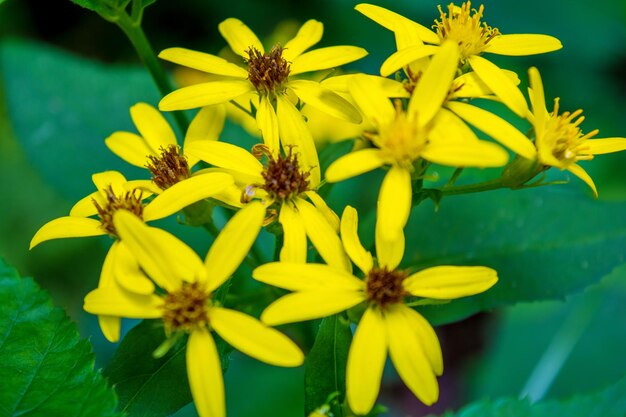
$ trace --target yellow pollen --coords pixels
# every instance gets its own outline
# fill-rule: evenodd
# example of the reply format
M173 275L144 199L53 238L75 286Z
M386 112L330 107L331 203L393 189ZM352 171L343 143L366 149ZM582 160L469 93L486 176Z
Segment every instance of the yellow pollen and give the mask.
M163 297L164 302L163 307L163 320L167 333L182 331L190 332L207 326L209 321L208 313L210 294L205 291L204 285L197 282L189 283L185 282L179 290L169 293Z
M398 99L395 103L396 111L396 115L391 123L379 127L378 132L365 132L364 136L370 140L386 154L386 156L394 160L399 164L405 166L410 167L414 161L418 158L427 142L427 128L420 129L414 119L409 117L406 112L402 110L401 102Z
M407 275L406 271L394 270L389 270L385 267L381 268L373 268L368 274L366 281L366 293L368 300L384 308L388 305L401 302L407 294L402 284Z
M473 55L481 54L487 45L492 39L500 34L499 29L488 26L485 22L480 22L483 15L484 7L482 4L478 10L471 8L471 1L462 3L461 7L455 6L452 2L448 6L448 12L445 14L440 5L438 7L440 14L440 20L436 20L433 26L442 42L447 39L452 40L458 44L462 61Z
M268 53L262 53L254 47L250 47L246 52L249 57L246 61L248 65L248 78L255 87L259 93L270 94L276 94L282 91L290 73L290 65L282 55L283 47L275 45Z
M101 223L101 227L110 235L118 238L116 229L113 222L114 213L119 210L126 210L134 214L143 221L143 215L142 192L136 189L132 191L128 191L120 195L115 194L111 185L105 189L106 199L105 203L102 207L94 198L92 201L97 210Z
M540 151L548 149L552 156L558 160L561 164L560 168L565 168L581 160L588 160L593 159L593 155L588 153L589 149L585 142L596 135L600 132L596 129L584 135L579 127L584 119L581 109L571 112L558 113L559 109L559 98L555 99L554 109L546 123L543 132L538 137L537 146Z

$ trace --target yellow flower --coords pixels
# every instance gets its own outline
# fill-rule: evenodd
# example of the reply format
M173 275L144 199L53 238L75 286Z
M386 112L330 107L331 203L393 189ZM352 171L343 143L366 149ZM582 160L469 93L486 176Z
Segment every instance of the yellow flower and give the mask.
M471 1L466 1L459 7L450 2L446 13L439 6L440 20L435 20L434 31L400 15L381 7L363 3L356 6L356 10L388 29L394 32L398 51L388 59L401 63L401 67L432 54L437 50L437 45L441 45L448 40L458 45L460 64L467 63L483 82L512 110L521 117L525 116L527 109L526 102L522 94L501 69L481 56L484 53L514 56L523 56L549 52L559 50L562 46L559 40L551 36L538 34L505 34L481 21L484 9L482 5L476 10L471 8Z
M253 270L253 277L261 282L294 291L271 304L260 317L268 326L319 318L338 313L362 303L366 304L365 312L359 322L348 355L346 382L346 396L351 409L357 414L366 414L372 409L377 397L387 352L401 378L418 398L428 406L438 400L438 387L436 376L443 373L441 349L434 330L422 316L405 304L404 297L411 296L438 299L452 299L481 293L497 283L496 271L485 267L440 266L429 268L410 274L398 267L404 253L404 239L402 234L394 243L380 239L380 223L376 225L376 241L377 263L361 244L357 235L358 219L356 210L347 206L341 218L341 237L348 254L364 275L365 279L359 279L346 271L320 264L268 263Z
M152 293L154 287L150 282L142 278L137 265L128 254L124 245L120 244L118 232L113 221L114 214L121 211L127 211L143 221L150 221L167 217L199 199L208 197L219 192L233 184L233 178L225 173L215 173L204 175L200 184L186 181L169 188L147 204L142 201L152 194L145 190L151 187L149 181L127 181L122 174L116 171L107 171L91 176L97 190L79 201L71 208L70 215L55 219L43 225L33 237L30 243L30 249L47 240L63 238L96 236L108 234L115 239L104 261L98 288L121 287L140 294ZM112 342L119 340L120 324L117 318L99 316L99 323L105 337ZM125 271L123 275L118 271Z
M577 162L583 160L591 160L596 155L616 152L626 150L626 138L619 137L598 139L591 139L600 131L596 129L584 135L579 126L584 119L581 109L571 112L563 112L559 114L559 99L555 98L553 112L548 112L545 102L544 90L539 71L533 67L529 69L530 88L529 92L532 110L529 115L535 134L535 143L538 153L537 158L542 164L567 170L584 181L593 191L597 198L597 189L592 179L587 173Z
M147 226L134 216L126 212L117 212L114 217L114 223L123 241L146 274L165 291L164 295L131 293L120 288L99 288L86 295L84 306L86 311L95 314L131 318L162 318L167 335L189 333L186 355L187 372L192 395L200 417L225 417L224 390L221 364L211 332L213 330L228 343L244 353L269 364L288 367L299 366L303 361L303 355L299 348L283 334L242 313L222 307L211 298L212 293L233 274L249 251L262 224L265 210L260 203L251 203L235 215L224 228L211 247L204 262L185 244L165 231Z
M245 202L259 197L264 203L269 214L278 211L278 220L283 229L283 244L280 254L280 260L306 263L307 249L307 236L322 257L326 262L339 268L349 268L349 263L337 234L339 219L316 191L320 182L311 175L312 167L305 162L312 158L302 158L303 152L299 152L297 147L289 147L287 153L276 156L266 150L263 145L258 145L252 150L261 152L256 157L242 148L228 143L213 141L196 141L188 147L188 152L201 160L220 168L231 174L240 188L240 196ZM268 159L266 167L258 160L265 155Z
M375 147L356 151L343 156L330 165L326 172L326 179L330 182L337 182L386 165L392 166L382 183L378 200L378 217L383 226L384 240L393 240L401 233L410 213L412 194L412 174L414 170L414 163L420 159L451 166L495 167L504 165L508 160L508 153L493 143L478 140L475 134L459 119L442 107L456 72L458 52L454 44L446 42L435 55L423 75L417 83L405 111L387 99L386 94L374 84L358 75L353 76L350 85L350 91L355 101L365 116L364 136L370 140Z
M161 110L180 110L226 102L245 95L254 95L258 104L256 111L256 121L267 145L276 156L279 149L279 137L284 146L295 145L305 150L315 146L303 118L294 104L297 99L337 117L358 123L361 117L351 104L330 90L313 81L293 78L294 76L308 72L336 67L359 59L368 54L364 49L352 46L334 46L305 51L320 41L323 33L323 24L315 20L309 20L301 27L296 36L283 46L275 45L267 52L259 39L242 21L230 17L219 24L219 31L236 54L243 58L246 65L245 69L216 56L182 48L172 48L162 51L159 56L174 63L222 76L222 80L193 85L177 90L163 98L159 104ZM316 161L311 161L312 166L320 164ZM305 153L314 156L312 152Z
M164 190L177 183L190 177L192 168L197 161L185 154L178 144L175 133L167 121L158 110L146 103L138 103L130 108L130 114L139 134L123 131L117 131L105 139L106 146L115 154L130 164L149 170L152 175L152 180L157 187L154 191ZM191 123L186 133L183 148L195 140L217 140L224 126L225 112L223 106L207 106L200 110Z

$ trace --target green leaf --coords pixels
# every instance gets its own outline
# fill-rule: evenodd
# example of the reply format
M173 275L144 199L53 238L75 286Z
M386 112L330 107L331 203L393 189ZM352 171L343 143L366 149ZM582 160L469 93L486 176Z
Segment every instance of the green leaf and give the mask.
M9 117L13 130L29 160L39 171L42 177L71 201L76 201L93 191L90 178L92 173L114 169L121 170L130 178L147 178L145 170L132 167L110 152L104 143L104 139L117 130L136 131L129 114L130 107L141 100L156 106L160 97L149 75L140 67L106 65L75 56L46 46L22 41L9 40L0 43L0 68Z
M466 195L443 198L438 212L434 212L432 204L426 202L414 209L406 231L407 248L403 262L403 266L421 268L439 265L481 265L493 268L498 272L499 282L483 294L453 301L447 305L425 306L419 309L435 324L457 321L477 312L526 301L561 299L597 282L614 268L625 262L626 232L626 203L593 200L561 186L517 191L503 190L484 193L480 195Z
M40 289L32 279L20 277L17 272L0 260L0 364L0 379L2 387L0 391L0 413L4 416L48 416L97 417L120 416L115 410L117 403L115 393L107 385L101 374L94 370L94 357L89 342L80 338L75 324L71 322L62 309L53 306L48 294Z
M123 339L109 365L104 371L105 375L114 386L119 397L120 410L133 417L159 417L171 414L192 401L186 373L186 338L183 338L170 349L168 353L156 360L153 356L153 352L164 342L165 338L163 326L159 320L144 320L132 329ZM226 369L228 362L227 358L229 350L225 344L218 338L217 343L219 353L222 358L222 368Z
M322 319L314 344L306 360L305 367L305 415L307 415L325 403L333 393L338 393L337 401L334 408L334 415L338 417L343 415L340 407L335 406L343 402L345 390L345 376L348 353L352 338L352 333L347 320L337 315Z
M575 396L567 400L557 401L544 401L532 405L527 399L502 399L491 401L483 401L471 404L456 413L447 413L442 417L553 417L557 416L576 417L623 417L626 413L626 377L613 385L592 394Z

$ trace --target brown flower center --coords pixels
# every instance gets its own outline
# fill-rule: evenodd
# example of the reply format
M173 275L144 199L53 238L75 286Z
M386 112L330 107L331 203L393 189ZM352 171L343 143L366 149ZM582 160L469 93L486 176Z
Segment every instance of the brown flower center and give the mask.
M190 174L189 166L187 160L179 146L175 145L168 145L166 148L160 147L160 157L149 156L149 161L146 166L153 176L152 181L160 188L164 190L179 182L189 178Z
M115 237L118 237L113 221L113 216L116 211L121 210L127 210L134 214L138 217L143 220L142 192L136 189L131 191L128 191L121 195L117 196L113 191L112 186L109 185L105 190L106 196L106 202L103 208L94 198L92 201L96 208L101 221L101 225L108 234Z
M290 65L282 55L283 48L279 46L273 46L269 53L262 53L252 46L246 51L249 57L246 61L248 65L248 78L255 87L258 92L268 94L275 94L281 91L290 71Z
M167 332L185 331L189 332L195 329L205 327L208 323L208 302L210 298L210 294L206 292L204 286L200 283L196 282L190 283L184 282L181 288L164 296L163 315L163 320Z
M403 271L395 270L390 271L385 267L382 268L375 268L370 271L367 277L366 286L366 291L367 299L383 308L390 304L400 303L407 294L402 284L403 280L407 277L407 273Z
M308 190L310 173L302 171L299 165L297 154L293 154L293 147L289 147L289 154L285 156L279 155L276 159L271 153L267 153L269 160L262 173L265 183L261 186L269 195L272 199L282 201L287 200L300 194Z

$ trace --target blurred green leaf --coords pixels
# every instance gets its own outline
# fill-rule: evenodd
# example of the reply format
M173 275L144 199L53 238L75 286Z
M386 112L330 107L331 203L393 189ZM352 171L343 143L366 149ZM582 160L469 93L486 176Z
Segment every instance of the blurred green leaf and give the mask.
M493 397L515 395L523 391L531 394L544 390L548 397L556 398L597 389L626 375L626 330L623 319L626 315L626 266L621 266L596 285L589 288L583 293L568 298L567 303L553 301L549 302L521 304L505 311L504 315L486 332L492 345L484 351L471 372L469 385L472 398Z
M623 417L626 413L626 377L617 383L593 394L572 396L569 400L557 401L547 401L531 404L527 399L503 399L477 402L465 407L457 413L447 413L442 417L553 417L557 416L576 417Z
M123 66L109 66L77 57L42 45L21 41L9 40L0 43L0 65L9 118L15 134L30 161L47 181L70 200L77 200L92 191L91 174L112 169L120 170L135 177L145 178L147 174L143 170L129 166L106 148L104 139L117 130L135 131L129 115L129 107L140 101L156 105L159 95L149 75L139 67Z
M348 321L338 315L322 319L313 347L307 357L305 365L305 415L307 415L325 403L331 394L338 393L337 402L342 404L345 391L345 376L348 352L352 339L352 334ZM335 407L335 416L342 416L340 407Z
M120 410L132 417L158 417L174 413L192 400L187 378L186 367L186 337L180 340L163 356L157 359L153 358L153 353L165 340L164 328L159 320L144 320L136 326L125 336L112 359L104 374L114 386L119 397ZM224 342L218 339L217 345L222 361L223 370L227 368L230 349Z
M518 191L503 190L474 195L448 197L443 199L438 212L434 212L433 204L426 202L414 209L406 231L406 251L403 265L419 269L439 265L481 265L493 268L498 272L499 281L494 287L482 294L453 301L446 305L425 306L420 308L434 324L457 321L477 312L526 301L560 299L597 282L614 268L625 262L626 232L626 203L597 201L560 186Z
M75 324L71 322L62 309L52 305L49 295L40 289L32 279L20 277L17 272L0 260L0 364L0 379L2 386L0 393L0 413L4 416L54 416L58 415L82 417L121 416L115 412L117 402L115 394L107 385L101 374L93 369L94 359L89 342L80 338Z

